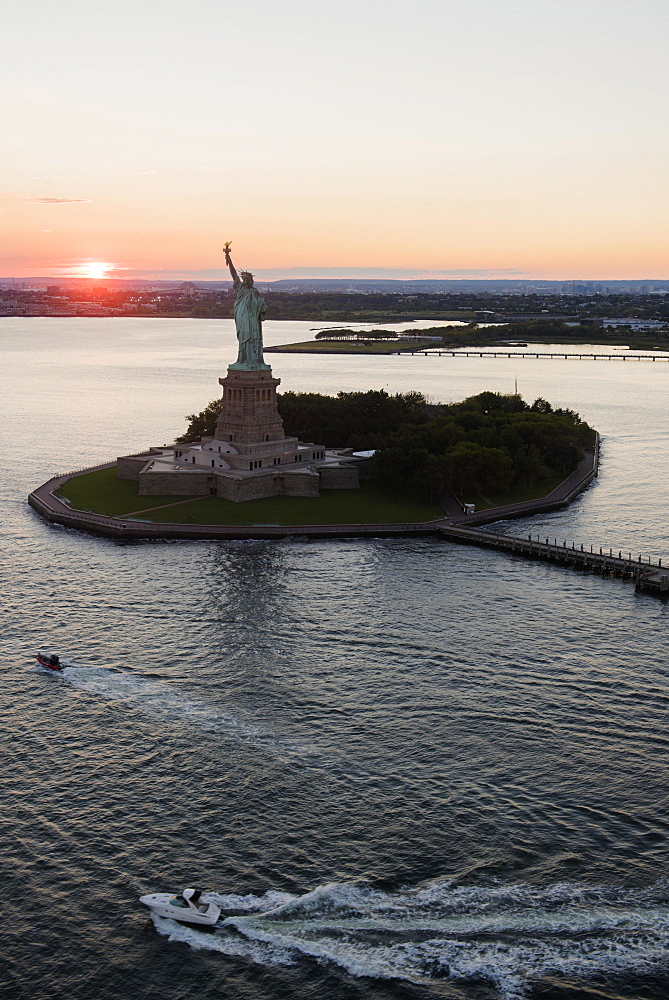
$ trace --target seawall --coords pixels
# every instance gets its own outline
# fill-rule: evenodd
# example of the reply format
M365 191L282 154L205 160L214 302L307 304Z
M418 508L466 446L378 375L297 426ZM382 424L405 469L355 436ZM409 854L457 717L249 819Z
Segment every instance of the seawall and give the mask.
M599 441L598 437L594 450L586 454L576 470L545 498L494 508L469 515L454 513L431 521L414 523L349 524L331 525L260 525L238 526L162 523L100 515L71 508L55 495L56 490L73 477L112 466L113 462L54 477L29 494L28 504L47 521L91 533L118 539L279 539L293 536L317 538L438 536L443 526L465 524L470 527L510 518L518 518L552 511L566 506L587 487L597 474L599 457Z

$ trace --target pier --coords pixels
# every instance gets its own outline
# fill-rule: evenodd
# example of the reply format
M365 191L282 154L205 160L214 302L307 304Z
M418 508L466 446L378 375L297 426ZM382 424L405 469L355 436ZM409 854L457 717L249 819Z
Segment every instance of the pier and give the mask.
M438 529L440 535L454 542L495 549L521 558L546 561L574 570L594 573L633 581L639 591L669 596L669 567L663 567L661 559L655 564L649 558L623 551L560 541L556 538L529 535L525 537L481 529L481 525L492 524L496 521L523 518L564 508L588 487L598 474L600 440L597 434L594 449L584 455L577 469L544 498L481 511L467 515L463 514L454 497L446 504L449 509L450 518L441 522Z
M577 548L574 542L569 546L566 541L559 543L557 539L534 537L530 534L527 538L453 525L442 525L438 531L442 536L459 543L492 548L528 559L537 559L559 564L575 569L634 581L638 590L659 593L669 593L669 568L663 567L661 559L656 563L643 561L641 555L633 559L631 552L625 554L621 551L614 553L613 549L594 551L592 546L588 549L581 545Z

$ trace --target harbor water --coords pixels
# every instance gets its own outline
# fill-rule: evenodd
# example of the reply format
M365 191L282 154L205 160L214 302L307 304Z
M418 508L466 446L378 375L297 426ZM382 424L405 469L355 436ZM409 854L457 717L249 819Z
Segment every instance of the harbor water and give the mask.
M45 524L25 503L28 492L51 476L172 440L211 399L236 352L233 323L206 320L0 318L2 375L2 606L2 899L1 1000L181 1000L188 997L290 1000L521 1000L659 1000L669 995L669 732L668 604L624 582L432 539L120 543ZM669 365L635 362L405 356L369 357L268 354L284 391L421 390L433 401L452 402L484 390L514 392L575 409L603 435L600 477L568 510L503 525L504 530L669 559L667 492ZM189 884L206 888L224 909L221 925L209 931L151 917L136 900L141 893L180 890ZM312 323L268 322L267 344L307 339ZM78 664L54 676L33 664L37 650L56 651Z

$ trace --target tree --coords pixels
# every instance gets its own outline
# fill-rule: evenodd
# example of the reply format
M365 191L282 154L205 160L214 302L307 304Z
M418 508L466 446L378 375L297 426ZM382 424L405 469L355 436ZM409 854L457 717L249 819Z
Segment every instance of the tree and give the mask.
M314 340L323 341L331 341L336 342L341 341L354 340L355 338L353 331L346 329L324 330L317 332Z
M505 394L489 391L485 391L475 396L467 398L459 405L463 408L476 410L484 413L496 412L500 411L509 413L514 412L521 412L527 410L528 406L519 394Z
M375 340L383 340L396 339L398 335L394 332L386 330L374 330L372 331L360 332L356 334L356 339L364 341Z
M199 414L191 414L187 418L190 422L186 432L181 436L176 439L178 443L187 443L199 441L202 436L213 436L215 431L215 427L222 408L222 398L217 398L209 403Z
M461 498L466 494L483 494L489 491L503 492L510 486L513 476L513 463L508 455L498 448L483 447L472 442L463 442L447 452L445 461L449 483L454 492Z
M547 401L541 397L540 397L535 400L530 409L534 412L543 413L552 413L553 409L552 405Z

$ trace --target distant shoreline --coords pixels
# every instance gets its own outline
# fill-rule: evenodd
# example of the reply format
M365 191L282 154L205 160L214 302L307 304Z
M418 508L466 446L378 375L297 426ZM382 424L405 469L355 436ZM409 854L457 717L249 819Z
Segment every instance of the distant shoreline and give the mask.
M430 346L449 350L459 348L470 349L502 347L500 341L483 341L475 336L470 339L460 339L467 323L467 317L415 315L396 314L388 315L357 317L338 316L325 318L299 316L270 318L273 323L301 322L330 324L341 323L357 327L372 323L408 324L428 321L436 323L463 322L465 326L457 327L461 336L451 342L428 341ZM527 334L527 346L554 344L576 347L584 345L619 347L632 350L657 351L669 351L669 342L656 344L651 340L664 340L666 335L639 337L635 331L629 331L629 335L607 335L602 327L587 326L570 336L551 334L540 336L534 330ZM342 347L328 346L318 341L306 341L301 343L264 346L265 353L296 353L343 354L372 354L381 356L396 355L426 348L426 344L400 342L377 342L369 347L348 342L340 342ZM218 321L232 319L227 316L197 316L180 313L129 312L115 315L84 315L80 313L54 314L41 313L21 314L0 314L0 319L33 319L37 318L60 319L169 319ZM522 325L518 322L515 326L519 339ZM506 324L494 324L502 327Z
M271 322L349 323L353 324L384 323L407 323L420 322L451 323L460 322L465 324L473 320L473 313L468 311L446 314L429 314L409 315L405 313L370 313L363 316L343 311L334 316L321 317L317 316L306 317L302 314L274 317L269 317ZM222 320L233 319L232 315L202 315L180 312L128 311L126 312L102 313L60 312L0 313L0 319L11 318L21 319L25 318L110 319L141 318L156 319L175 319Z
M264 347L264 353L294 354L343 355L362 355L389 356L429 351L487 351L517 349L519 354L524 353L522 347L516 343L508 344L498 342L442 343L416 338L415 342L398 341L372 342L368 344L364 342L333 342L313 341ZM541 340L534 338L523 346L530 349L551 344L575 350L580 346L618 347L627 350L668 352L669 346L650 346L646 344L635 342L631 339L595 338L591 336L568 341L555 341L554 337Z

